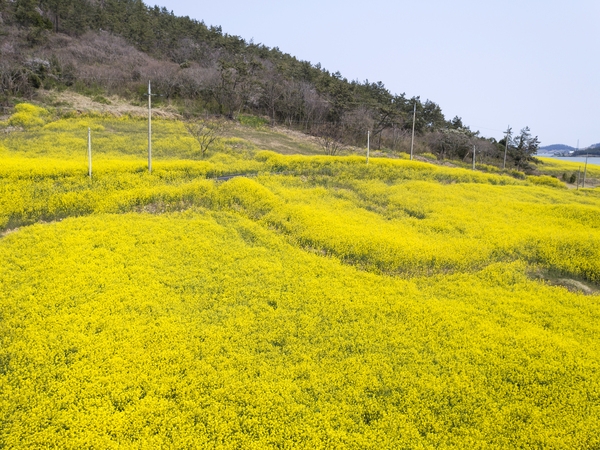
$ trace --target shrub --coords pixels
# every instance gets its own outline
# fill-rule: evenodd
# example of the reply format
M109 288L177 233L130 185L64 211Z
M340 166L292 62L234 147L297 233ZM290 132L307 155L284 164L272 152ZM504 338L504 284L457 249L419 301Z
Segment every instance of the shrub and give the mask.
M16 111L8 120L9 125L22 127L26 129L40 127L45 124L45 120L51 114L45 109L32 104L22 103L15 106Z
M554 177L545 175L540 176L527 176L527 180L533 184L558 188L565 188L564 184L561 181Z
M238 119L240 124L254 128L259 129L269 124L268 120L257 116L249 115L240 115Z

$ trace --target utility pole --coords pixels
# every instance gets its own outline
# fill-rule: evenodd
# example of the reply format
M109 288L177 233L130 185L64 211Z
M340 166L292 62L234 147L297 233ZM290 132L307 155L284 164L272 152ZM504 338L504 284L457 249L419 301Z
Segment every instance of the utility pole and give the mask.
M585 188L586 177L587 169L588 158L589 154L586 154L586 159L584 168L583 185L582 187Z
M414 160L413 159L414 139L415 133L416 111L416 101L414 104L413 117L412 134L411 145L410 160Z
M151 90L151 82L149 79L148 88L148 145L148 170L150 174L152 171L152 138L151 107L151 99L152 95Z
M510 135L510 126L508 126L506 133L506 137L505 148L503 166L503 170L507 169L506 168L507 153L509 137Z
M476 147L477 146L473 145L473 155L472 166L472 170L475 170L476 160Z
M579 189L581 174L581 168L580 165L578 170L577 185L577 190Z
M366 161L367 165L369 164L370 148L370 130L368 130L368 134L367 149L367 156Z
M88 173L90 180L92 177L92 155L91 150L92 152L91 145L91 129L92 128L88 127Z

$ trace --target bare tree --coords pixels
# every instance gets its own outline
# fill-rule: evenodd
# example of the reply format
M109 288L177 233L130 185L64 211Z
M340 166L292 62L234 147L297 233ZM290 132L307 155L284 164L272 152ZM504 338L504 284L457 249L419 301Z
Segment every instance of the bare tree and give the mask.
M267 110L271 118L271 125L274 126L276 122L276 118L277 108L279 101L283 95L283 79L280 74L277 73L272 64L268 64L264 74L264 80L262 84L262 103Z
M151 61L147 66L140 70L141 80L152 80L153 88L162 96L168 100L179 94L182 88L179 74L181 70L178 65L172 63L155 61Z
M410 137L410 131L403 127L403 122L399 122L399 124L394 123L391 129L385 130L384 137L386 137L393 151L396 151L400 143L404 140Z
M343 135L342 129L339 125L332 123L328 123L319 126L316 130L316 136L319 143L327 155L334 156L338 154L342 150L343 146L341 139Z
M190 67L180 71L177 76L181 87L180 94L186 99L197 99L202 97L202 95L210 90L212 80L216 79L218 75L216 68L210 68L202 67L194 62L190 63Z
M477 152L479 157L482 164L491 164L495 162L500 163L502 154L498 149L498 145L491 141L487 139L477 139Z
M304 119L304 126L305 130L308 130L311 123L323 121L328 111L328 103L320 96L315 88L310 83L302 82L299 87L300 92L303 99Z
M33 91L33 87L29 81L29 76L28 71L25 67L21 66L16 63L11 64L1 60L0 65L0 97L5 99L6 101L10 95L20 95L28 97L32 95Z
M217 84L212 87L212 94L219 107L219 112L226 115L231 119L237 114L241 112L243 108L249 105L254 106L258 101L260 94L260 87L258 83L257 74L262 67L259 61L253 58L248 58L238 55L230 58L222 58L218 61L219 79Z
M373 130L376 121L373 118L373 112L367 107L362 105L345 113L342 119L342 122L344 127L345 135L355 142L364 142L366 146L367 130Z
M452 158L456 158L465 159L470 153L472 146L472 134L464 131L451 128L448 129L444 129L430 133L428 136L429 145L439 159Z
M226 122L222 119L200 118L187 120L184 124L186 129L199 145L199 154L201 158L205 157L210 147L220 135L225 128Z

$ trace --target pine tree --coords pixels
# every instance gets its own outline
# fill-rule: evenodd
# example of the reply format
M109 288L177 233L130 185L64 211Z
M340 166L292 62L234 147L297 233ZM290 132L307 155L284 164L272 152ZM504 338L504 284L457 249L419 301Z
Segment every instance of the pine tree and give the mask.
M38 12L38 4L36 0L16 0L15 5L15 18L20 25L27 26L31 26L48 29L52 29L52 23Z

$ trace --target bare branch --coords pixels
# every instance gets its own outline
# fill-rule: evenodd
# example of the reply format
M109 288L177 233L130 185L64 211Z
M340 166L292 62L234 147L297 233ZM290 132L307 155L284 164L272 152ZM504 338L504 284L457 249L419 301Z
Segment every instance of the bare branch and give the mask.
M185 127L190 134L199 143L199 154L201 158L204 158L208 152L209 148L220 135L225 127L226 123L223 119L195 118L197 119L191 119L183 123Z
M327 155L334 156L340 153L343 147L341 140L343 134L340 126L332 123L328 124L324 124L318 127L315 134L319 143Z

